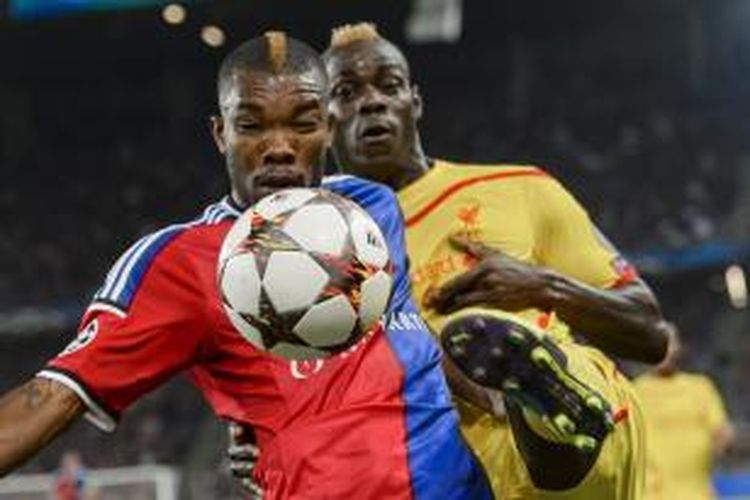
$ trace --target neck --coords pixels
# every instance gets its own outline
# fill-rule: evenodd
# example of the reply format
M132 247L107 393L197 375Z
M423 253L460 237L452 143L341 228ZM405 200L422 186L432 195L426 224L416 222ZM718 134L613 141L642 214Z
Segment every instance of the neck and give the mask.
M419 138L417 137L405 157L399 161L397 172L387 183L396 191L402 189L416 181L427 173L431 167L431 162L425 155Z
M248 208L249 204L245 203L239 195L236 189L232 188L229 194L229 201L232 206L241 212Z
M664 378L668 378L676 375L679 371L680 370L676 367L670 367L666 368L662 368L657 370L657 375L660 377Z

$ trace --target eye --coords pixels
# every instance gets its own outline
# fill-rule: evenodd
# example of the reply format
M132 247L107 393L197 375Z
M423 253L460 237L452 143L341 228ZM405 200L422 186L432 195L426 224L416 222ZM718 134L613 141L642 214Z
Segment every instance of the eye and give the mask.
M404 84L404 80L399 77L395 76L389 76L380 81L380 86L386 93L390 94L394 94L403 88Z
M293 123L293 127L297 132L305 134L315 132L318 128L319 121L310 119L303 120L298 120Z
M240 121L236 123L236 127L239 132L244 133L251 134L259 132L261 130L261 126L258 122L250 121Z
M291 125L295 132L305 134L317 131L320 125L324 121L320 109L310 109L299 114L292 119Z
M353 83L349 82L341 82L334 87L331 93L332 97L337 99L350 100L354 95L356 89Z

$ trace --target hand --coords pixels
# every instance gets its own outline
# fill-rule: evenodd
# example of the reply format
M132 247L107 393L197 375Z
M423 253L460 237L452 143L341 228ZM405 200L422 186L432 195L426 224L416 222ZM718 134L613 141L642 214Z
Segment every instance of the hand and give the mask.
M499 250L491 248L481 243L471 241L462 236L455 236L450 239L453 247L478 261L476 266L446 283L429 298L427 305L442 314L448 314L460 309L471 306L488 306L511 312L532 308L548 309L550 304L546 293L547 289L546 272L544 268L532 266L514 258Z
M253 472L259 458L259 448L255 445L249 442L247 436L248 431L240 425L236 423L230 422L229 426L230 442L228 453L230 461L230 469L234 477L238 479L243 487L249 494L251 500L261 500L263 495L263 490L255 481L253 477Z

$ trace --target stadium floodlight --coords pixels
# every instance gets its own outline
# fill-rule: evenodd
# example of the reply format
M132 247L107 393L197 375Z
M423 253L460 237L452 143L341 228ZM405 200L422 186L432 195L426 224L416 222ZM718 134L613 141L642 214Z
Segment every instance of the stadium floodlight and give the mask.
M452 43L460 40L462 29L463 8L462 0L413 0L410 14L406 24L406 34L409 41L417 43L446 42Z
M743 309L747 307L748 300L747 293L747 284L744 270L738 265L732 265L726 269L725 274L726 287L730 302L735 309Z
M168 4L163 8L162 13L162 17L164 21L168 24L172 25L176 25L184 23L187 17L187 10L182 5L178 4Z
M202 28L201 33L201 38L204 43L209 46L216 48L221 46L225 43L226 37L224 31L220 27L213 25L207 25Z

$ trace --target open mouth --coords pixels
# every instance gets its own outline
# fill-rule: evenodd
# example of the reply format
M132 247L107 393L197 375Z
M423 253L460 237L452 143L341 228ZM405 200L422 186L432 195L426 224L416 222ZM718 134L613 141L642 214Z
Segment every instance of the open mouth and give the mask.
M381 124L376 124L365 127L359 136L366 140L376 140L385 138L391 135L391 130L388 126Z
M295 187L303 187L305 183L304 177L301 173L283 172L273 172L257 177L255 181L256 186L270 190L277 190Z

